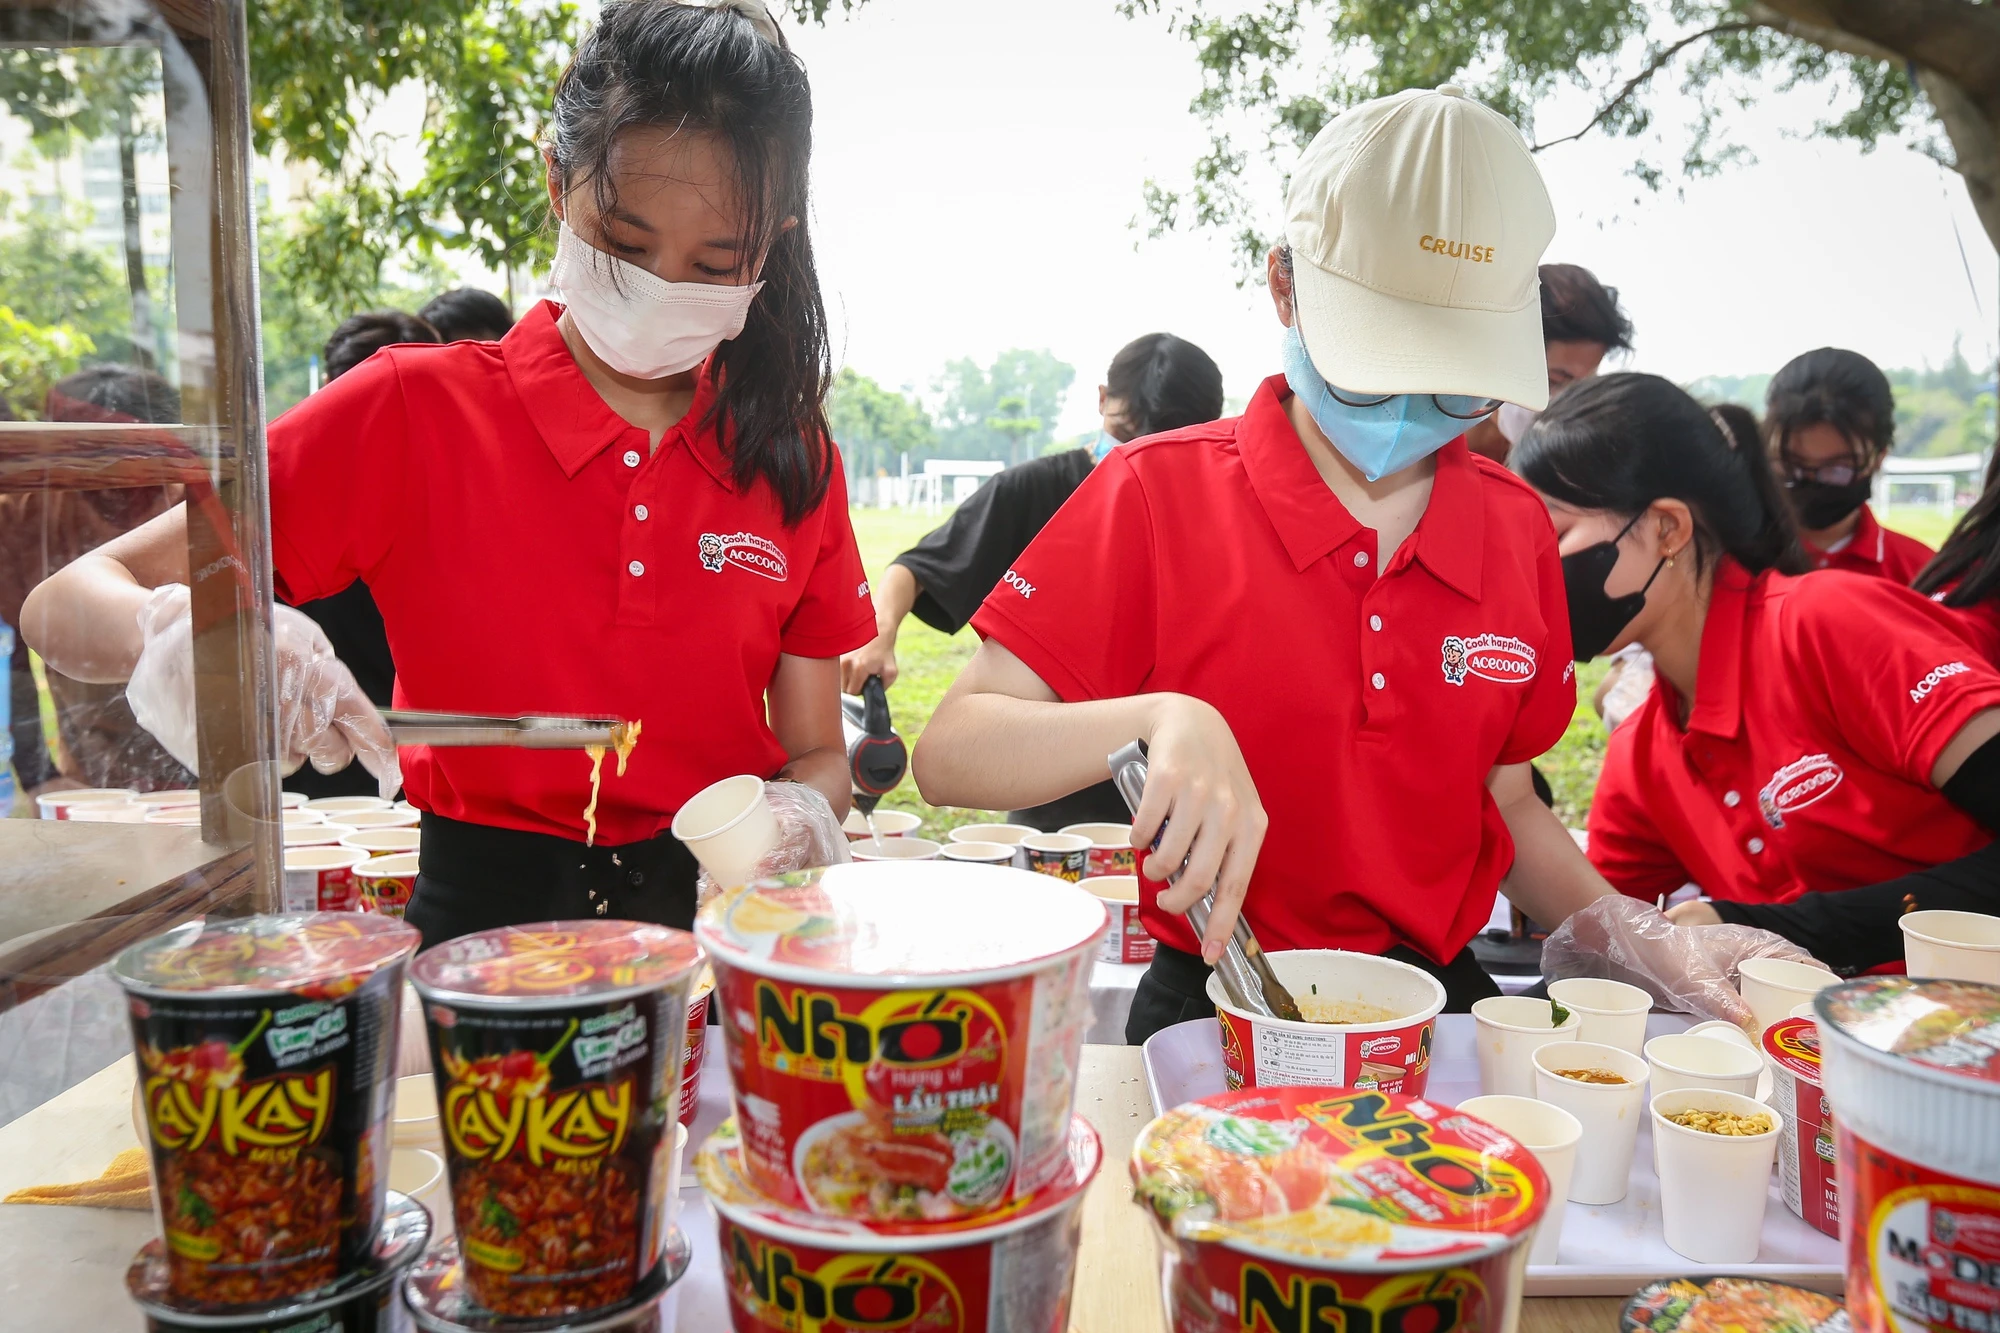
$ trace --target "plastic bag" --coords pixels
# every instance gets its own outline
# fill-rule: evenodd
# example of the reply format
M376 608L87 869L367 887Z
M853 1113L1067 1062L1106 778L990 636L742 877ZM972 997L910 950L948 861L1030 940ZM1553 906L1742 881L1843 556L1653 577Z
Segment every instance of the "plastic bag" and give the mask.
M779 843L758 862L750 877L754 879L804 869L850 862L848 840L826 797L815 788L799 782L780 780L764 783L764 797L777 819ZM698 900L705 904L719 886L704 867L698 878Z
M1661 1006L1707 1019L1727 1020L1750 1030L1755 1021L1734 987L1741 962L1755 957L1812 963L1811 955L1775 934L1741 925L1677 926L1649 904L1615 893L1600 898L1571 915L1544 941L1541 972L1550 980L1581 976L1613 979L1646 989Z
M395 743L384 722L315 622L293 608L277 605L273 619L278 718L277 753L281 771L289 776L308 760L321 773L338 772L356 758L377 779L382 796L391 798L402 784ZM177 761L199 774L190 588L173 583L153 590L138 618L144 644L125 691L134 716Z

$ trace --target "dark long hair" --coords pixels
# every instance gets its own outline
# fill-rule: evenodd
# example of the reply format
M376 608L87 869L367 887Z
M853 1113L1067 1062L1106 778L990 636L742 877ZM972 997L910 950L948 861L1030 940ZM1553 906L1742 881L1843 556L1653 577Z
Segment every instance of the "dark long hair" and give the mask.
M1130 342L1114 356L1106 375L1106 395L1121 402L1136 431L1135 438L1217 420L1224 407L1223 377L1218 366L1202 348L1186 340L1167 333L1152 333Z
M744 331L718 349L719 393L708 420L724 441L737 487L746 491L761 477L773 488L788 526L799 522L824 500L833 472L823 405L832 375L826 316L807 223L813 106L806 71L776 29L733 6L711 7L658 0L610 0L557 82L547 142L563 193L588 185L601 213L616 209L616 188L609 161L617 139L628 129L665 126L680 132L713 134L728 144L745 213L741 241L745 255L763 254L762 289L750 308Z
M1852 350L1824 347L1797 356L1774 375L1767 388L1764 427L1772 456L1782 455L1791 433L1816 424L1831 425L1871 460L1886 456L1894 446L1894 392L1884 373L1868 358Z
M1650 374L1616 373L1582 382L1555 399L1518 442L1509 463L1542 494L1575 508L1635 517L1657 500L1672 498L1687 504L1694 518L1696 570L1726 554L1751 571L1804 572L1807 567L1789 509L1778 492L1773 472L1758 451L1738 449L1706 408L1671 382Z
M1632 349L1633 325L1618 304L1618 289L1604 286L1589 270L1575 264L1542 264L1538 270L1544 342L1576 341L1597 342L1608 351Z
M1931 595L1956 582L1956 587L1941 599L1946 606L1967 607L2000 595L2000 445L1996 447L1985 478L1982 494L1956 525L1934 557L1921 570L1912 583L1916 591Z

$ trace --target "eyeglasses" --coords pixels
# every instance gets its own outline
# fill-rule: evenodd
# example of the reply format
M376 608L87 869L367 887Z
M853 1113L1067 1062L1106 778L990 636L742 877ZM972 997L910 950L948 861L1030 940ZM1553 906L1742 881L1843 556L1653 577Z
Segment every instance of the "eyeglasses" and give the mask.
M1502 400L1461 395L1445 395L1431 394L1430 399L1441 413L1456 420L1475 421L1492 414L1502 405ZM1341 391L1328 385L1328 393L1335 401L1352 408L1368 408L1379 407L1402 395L1386 394L1363 399L1344 396Z
M1865 468L1859 462L1850 461L1811 466L1797 463L1785 458L1782 462L1787 487L1814 483L1835 487L1849 486L1863 474Z

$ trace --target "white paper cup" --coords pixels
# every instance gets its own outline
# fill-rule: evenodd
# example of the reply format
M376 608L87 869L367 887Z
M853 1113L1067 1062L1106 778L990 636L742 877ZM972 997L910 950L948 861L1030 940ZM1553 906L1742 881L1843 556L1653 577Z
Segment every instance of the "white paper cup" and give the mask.
M377 829L416 828L420 822L420 815L406 814L392 810L343 811L337 816L342 823L358 829Z
M909 861L938 859L943 844L927 839L904 837L892 837L878 841L866 840L850 844L850 853L856 861Z
M1562 1028L1554 1027L1551 1001L1520 996L1498 996L1478 1000L1470 1009L1475 1020L1481 1091L1488 1096L1530 1098L1535 1095L1535 1074L1532 1057L1535 1050L1552 1042L1580 1040L1581 1017L1572 1011Z
M367 852L342 846L311 845L285 848L280 912L358 911L362 899L355 872L368 858Z
M340 845L361 850L371 856L383 856L420 851L421 831L414 828L365 828L354 831L342 839Z
M950 841L967 841L996 842L1008 845L1018 845L1023 838L1036 835L1040 831L1030 826L1011 824L971 824L954 829L947 835Z
M1662 1228L1667 1245L1686 1259L1703 1264L1746 1264L1756 1261L1783 1116L1749 1097L1717 1090L1688 1088L1656 1095L1649 1105L1660 1173ZM1672 1124L1667 1115L1695 1109L1765 1116L1772 1129L1756 1136L1723 1136Z
M951 842L943 845L940 855L943 859L1000 866L1011 866L1018 848L1005 844L981 842Z
M68 821L84 822L130 824L143 824L150 810L132 801L107 799L68 805L59 817Z
M1122 964L1150 963L1156 954L1156 943L1145 929L1141 919L1139 881L1135 875L1088 876L1080 885L1103 901L1110 916L1110 928L1099 944L1098 961Z
M1797 1006L1788 1014L1790 1018L1804 1018L1817 1020L1816 1010L1813 1002L1808 1001Z
M1020 844L1026 869L1075 883L1081 881L1086 875L1092 844L1089 838L1075 834L1055 834L1037 833L1021 839Z
M1539 1265L1556 1263L1567 1198L1583 1126L1578 1118L1559 1106L1526 1097L1490 1094L1461 1102L1457 1109L1489 1123L1533 1152L1549 1179L1549 1203L1535 1233L1527 1262Z
M310 798L303 793L284 791L280 791L280 804L283 809L303 808Z
M1644 1048L1649 1068L1649 1087L1653 1095L1692 1087L1727 1091L1753 1098L1764 1060L1752 1049L1705 1036L1682 1033L1652 1038Z
M2000 917L1963 911L1927 910L1904 914L1898 921L1904 938L1906 973L1912 977L1960 980L2000 985Z
M1086 837L1091 844L1086 877L1135 875L1137 850L1131 843L1131 823L1096 822L1072 824L1059 829L1059 833Z
M198 789L171 789L153 792L139 793L133 797L134 802L149 809L162 809L179 806L200 806L201 794Z
M1548 988L1549 996L1582 1017L1579 1040L1612 1046L1638 1057L1644 1046L1647 1017L1652 1006L1652 997L1640 988L1616 981L1592 978L1570 978L1551 983Z
M306 808L282 809L281 818L284 827L289 828L323 825L330 822L323 812Z
M281 831L282 844L287 848L310 846L329 846L337 844L343 839L358 831L344 824L327 824L323 823L284 827Z
M438 1153L424 1147L392 1147L388 1175L388 1187L414 1199L426 1207L432 1218L432 1244L453 1234L452 1201L446 1188L444 1161Z
M1590 1206L1618 1203L1627 1194L1638 1128L1646 1108L1647 1062L1627 1051L1599 1043L1562 1042L1541 1046L1532 1056L1536 1071L1536 1098L1567 1110L1584 1125L1568 1195L1569 1200ZM1625 1077L1624 1084L1592 1084L1561 1077L1557 1070L1600 1069Z
M399 918L403 916L414 891L414 882L419 873L420 857L412 852L371 858L361 862L355 873L361 896L360 908Z
M128 788L79 788L50 793L37 798L38 816L44 820L61 820L71 818L69 811L75 806L108 801L121 804L133 803L135 792Z
M199 807L173 807L148 809L143 822L150 825L182 826L197 827L202 824L202 815Z
M392 1125L392 1143L395 1148L415 1147L441 1152L442 1142L435 1078L430 1072L397 1078Z
M851 809L843 823L843 831L850 841L878 836L885 839L913 834L922 824L921 818L911 812L878 808L874 814L872 833L868 816L858 809Z
M1728 1041L1752 1052L1757 1049L1751 1038L1736 1024L1723 1020L1711 1020L1691 1026L1684 1035L1692 1035Z
M334 815L359 811L377 811L391 809L392 802L378 797L354 795L316 798L300 802L300 807L330 815ZM291 801L285 801L286 808L292 807Z
M1739 992L1753 1014L1760 1034L1776 1023L1785 1020L1794 1007L1811 1001L1818 991L1839 981L1833 973L1816 966L1767 958L1752 958L1739 965Z
M684 843L721 886L728 887L747 883L762 858L780 843L776 818L764 796L763 779L747 774L727 778L708 786L688 799L676 814L670 827L674 836Z

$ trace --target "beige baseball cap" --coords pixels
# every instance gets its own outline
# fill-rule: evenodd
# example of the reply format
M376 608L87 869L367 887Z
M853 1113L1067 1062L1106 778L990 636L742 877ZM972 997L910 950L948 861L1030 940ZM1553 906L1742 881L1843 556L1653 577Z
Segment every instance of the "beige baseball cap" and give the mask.
M1295 318L1314 365L1331 385L1356 394L1441 393L1493 398L1537 409L1547 406L1547 377L1536 269L1556 227L1546 187L1519 131L1502 115L1447 84L1372 100L1343 111L1313 139L1295 171L1288 194L1285 234L1293 256Z

